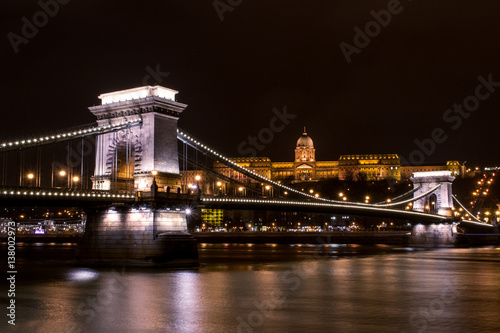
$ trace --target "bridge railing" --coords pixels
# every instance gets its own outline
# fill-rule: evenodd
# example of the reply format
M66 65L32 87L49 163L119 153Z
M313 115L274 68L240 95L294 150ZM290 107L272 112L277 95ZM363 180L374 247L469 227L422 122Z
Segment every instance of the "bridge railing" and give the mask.
M31 198L43 198L66 199L70 198L73 199L77 198L80 199L108 199L112 198L123 199L133 199L137 196L133 193L116 192L93 190L85 190L62 188L46 188L24 187L0 187L0 197L5 197L22 199Z
M142 119L130 121L128 120L115 124L109 124L102 126L100 126L96 123L81 126L77 128L68 129L35 137L18 139L2 142L0 144L0 152L49 144L93 135L102 134L119 130L125 128L142 124Z

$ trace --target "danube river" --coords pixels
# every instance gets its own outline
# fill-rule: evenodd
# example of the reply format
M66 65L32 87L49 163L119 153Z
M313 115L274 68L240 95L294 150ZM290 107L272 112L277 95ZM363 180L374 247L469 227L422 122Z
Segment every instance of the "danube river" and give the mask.
M469 332L498 332L500 325L500 247L432 249L403 248L386 246L244 244L200 244L201 268L176 270L156 269L89 268L76 266L73 261L76 245L46 244L17 244L16 326L7 325L6 308L8 286L5 281L0 285L3 312L0 332L217 332ZM2 268L6 271L5 260L1 258ZM5 244L1 256L7 257Z

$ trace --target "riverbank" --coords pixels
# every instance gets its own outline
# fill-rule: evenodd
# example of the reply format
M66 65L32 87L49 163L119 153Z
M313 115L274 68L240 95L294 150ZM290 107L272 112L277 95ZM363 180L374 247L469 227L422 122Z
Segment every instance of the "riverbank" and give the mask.
M282 244L325 244L330 243L371 245L375 244L404 245L408 243L409 234L405 231L392 231L390 232L196 232L192 233L193 237L200 243L229 243L244 244L248 243L263 244L269 243ZM16 242L35 243L76 243L82 238L83 234L79 233L73 234L51 234L45 235L21 234L16 236ZM1 237L0 242L7 242L7 237Z
M371 245L375 244L404 245L408 244L409 235L407 231L375 232L340 232L335 232L226 232L202 232L192 233L199 243L238 243L242 244L247 243L265 244L265 243L288 244L328 244L332 243L341 244L352 244Z
M410 237L410 233L406 231L376 231L344 232L337 231L333 232L196 232L192 233L193 237L200 243L215 244L219 243L224 244L349 244L370 245L381 244L401 246L407 246ZM78 243L84 234L75 232L74 234L50 234L42 235L24 234L16 235L16 242L19 243ZM499 235L485 234L469 234L467 235L460 235L458 242L461 246L499 245ZM7 242L7 237L0 237L0 242Z

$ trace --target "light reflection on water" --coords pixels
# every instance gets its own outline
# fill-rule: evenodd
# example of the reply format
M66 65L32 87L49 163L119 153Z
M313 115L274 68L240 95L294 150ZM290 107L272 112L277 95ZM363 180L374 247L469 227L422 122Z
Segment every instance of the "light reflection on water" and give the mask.
M75 246L19 246L18 253L22 256L16 289L17 321L15 331L26 332L299 332L496 332L500 324L498 310L500 306L500 248L487 248L426 250L385 246L318 245L238 244L207 244L200 246L201 268L187 270L77 268L72 261ZM8 299L1 293L2 305Z

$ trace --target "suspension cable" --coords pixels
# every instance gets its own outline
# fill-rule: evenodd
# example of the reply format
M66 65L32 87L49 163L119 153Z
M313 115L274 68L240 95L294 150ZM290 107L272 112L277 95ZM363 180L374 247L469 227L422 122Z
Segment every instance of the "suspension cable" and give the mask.
M456 195L452 195L453 199L458 203L460 207L464 209L469 215L470 216L478 222L483 223L483 222L476 218L475 215L474 215L465 208L462 204L455 196Z

